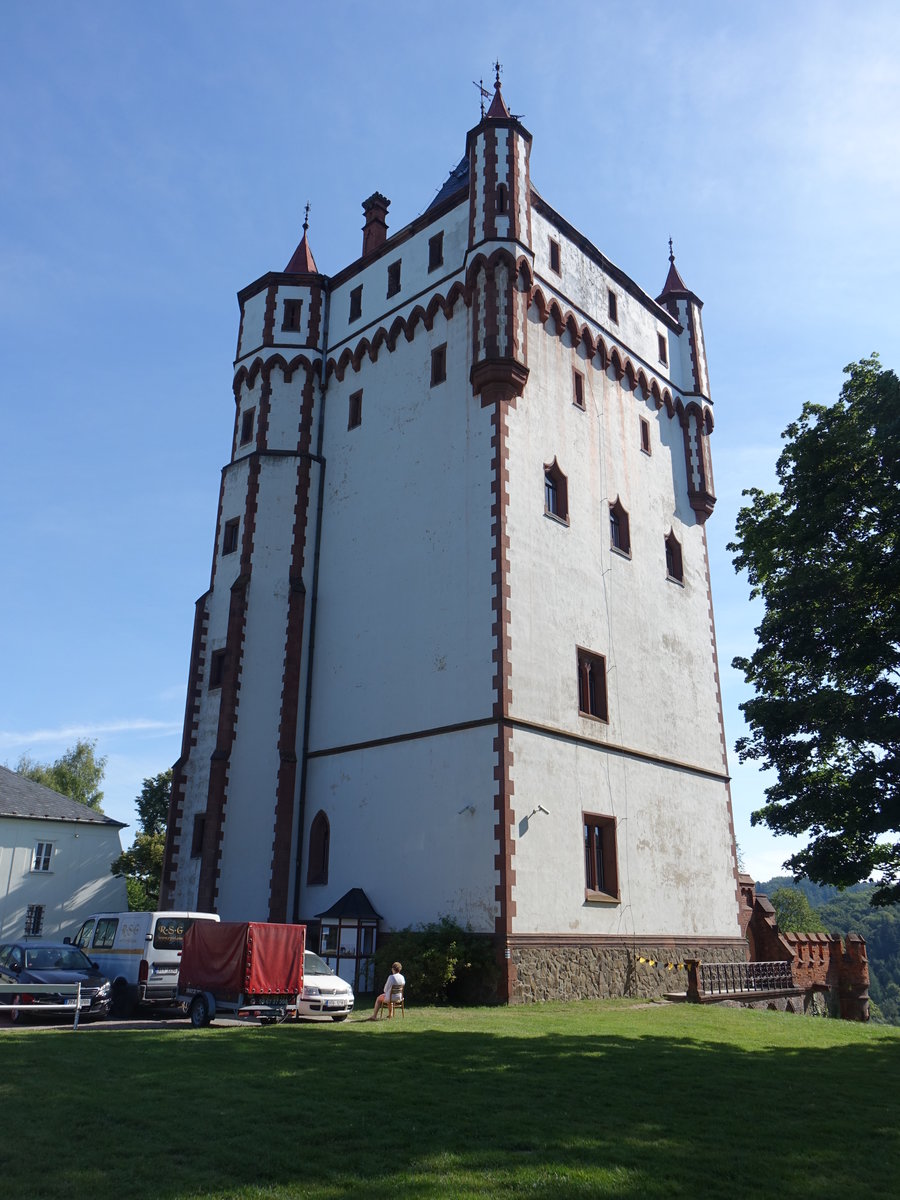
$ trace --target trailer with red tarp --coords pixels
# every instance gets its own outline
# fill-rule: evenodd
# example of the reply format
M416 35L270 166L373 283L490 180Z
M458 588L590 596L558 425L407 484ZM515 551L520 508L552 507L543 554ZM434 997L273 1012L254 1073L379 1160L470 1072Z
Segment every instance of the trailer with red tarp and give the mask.
M198 1028L208 1025L218 1014L242 1017L255 1016L264 1023L284 1020L290 1014L296 1014L298 996L302 991L306 926L258 922L194 922L185 933L179 973L178 999L187 1006L192 1024Z

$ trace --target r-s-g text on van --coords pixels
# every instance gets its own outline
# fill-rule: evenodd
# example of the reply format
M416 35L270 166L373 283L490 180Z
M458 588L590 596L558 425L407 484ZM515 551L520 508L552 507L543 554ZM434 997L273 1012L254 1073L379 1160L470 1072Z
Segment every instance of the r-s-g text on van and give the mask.
M128 1016L139 1003L171 1005L175 1003L179 968L185 930L196 920L218 921L220 917L209 912L159 912L95 913L82 923L73 940L112 982L112 1011L119 1016Z

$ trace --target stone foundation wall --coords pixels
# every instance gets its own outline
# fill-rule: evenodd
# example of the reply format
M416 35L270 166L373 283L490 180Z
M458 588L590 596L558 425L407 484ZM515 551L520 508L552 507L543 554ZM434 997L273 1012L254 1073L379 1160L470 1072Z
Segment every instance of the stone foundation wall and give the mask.
M696 946L686 941L671 947L638 942L633 945L541 946L512 947L511 954L515 977L509 1003L518 1004L554 1000L603 999L617 997L658 998L667 992L687 991L687 974L686 970L667 969L667 964L679 964L690 958L699 958L706 962L746 962L746 943L737 942L732 946Z

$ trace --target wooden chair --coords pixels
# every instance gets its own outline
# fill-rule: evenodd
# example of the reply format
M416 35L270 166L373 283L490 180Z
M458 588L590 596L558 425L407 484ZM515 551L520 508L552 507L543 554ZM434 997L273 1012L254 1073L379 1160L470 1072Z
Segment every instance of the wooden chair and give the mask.
M395 1007L399 1008L401 1015L405 1016L405 1010L404 995L405 985L394 985L391 989L388 999L385 1005L389 1019L393 1017Z

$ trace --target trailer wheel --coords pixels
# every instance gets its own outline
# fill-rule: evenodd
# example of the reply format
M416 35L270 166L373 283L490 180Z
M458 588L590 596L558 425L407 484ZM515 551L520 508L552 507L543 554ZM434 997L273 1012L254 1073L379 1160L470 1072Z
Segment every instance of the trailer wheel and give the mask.
M190 1005L189 1014L192 1026L196 1028L200 1028L208 1026L211 1020L211 1016L208 1002L204 994L199 994L195 996Z

